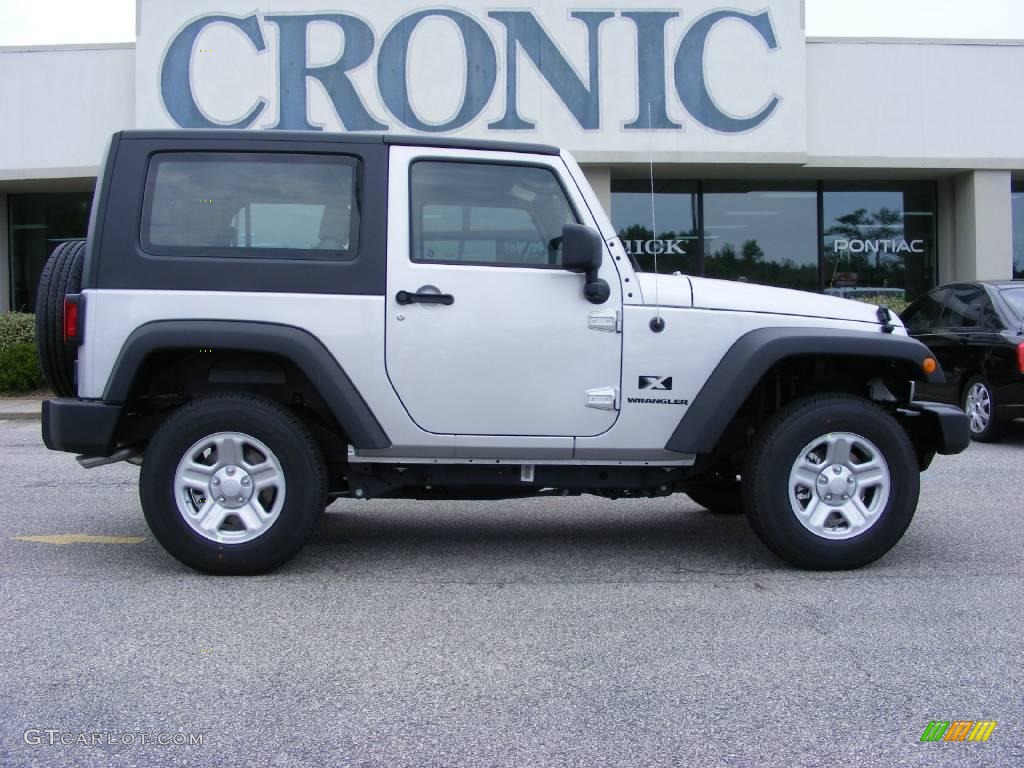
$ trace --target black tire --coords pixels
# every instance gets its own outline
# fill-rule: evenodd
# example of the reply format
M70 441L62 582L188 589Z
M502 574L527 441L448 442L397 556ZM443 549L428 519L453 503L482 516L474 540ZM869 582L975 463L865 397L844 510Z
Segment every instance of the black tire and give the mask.
M322 453L304 424L282 405L246 394L222 394L199 398L182 407L163 424L148 446L140 477L140 496L145 517L155 537L168 552L184 564L206 573L239 575L265 573L287 562L303 547L326 505L326 472ZM283 503L275 521L255 539L241 543L215 542L201 535L186 521L175 492L175 476L179 463L197 441L220 432L236 432L260 441L272 451L281 468L285 484Z
M35 321L38 353L41 370L50 389L60 397L76 397L75 378L75 363L78 347L65 345L63 335L64 297L69 294L77 294L80 290L86 240L74 240L61 243L53 252L42 270L36 296Z
M970 378L964 388L961 400L961 406L967 414L971 415L971 407L969 403L969 398L974 387L981 387L988 399L989 416L985 428L975 431L976 421L971 419L970 429L971 437L976 442L997 442L1003 437L1004 425L997 419L997 404L994 392L990 384L983 376L975 375Z
M802 398L787 405L760 431L749 454L744 475L744 502L752 527L767 547L793 565L811 570L839 570L861 567L882 557L900 540L916 512L920 486L919 466L914 448L904 429L891 415L869 401L849 395L834 394ZM791 471L804 448L817 439L844 432L859 436L873 443L887 464L890 479L888 500L873 518L873 523L859 534L845 539L831 539L811 532L798 518L790 499L789 479Z
M740 482L732 478L727 478L717 474L713 474L685 483L683 489L684 493L700 506L715 514L730 515L742 514L744 512L742 486Z

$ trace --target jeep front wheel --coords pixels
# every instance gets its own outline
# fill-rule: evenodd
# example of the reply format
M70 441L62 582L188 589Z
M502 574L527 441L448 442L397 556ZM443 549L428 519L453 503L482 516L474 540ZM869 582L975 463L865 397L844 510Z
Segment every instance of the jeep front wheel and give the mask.
M846 569L864 566L886 554L904 534L915 512L919 493L919 469L914 448L905 431L891 415L869 401L849 395L807 397L787 405L763 428L749 456L744 479L745 506L753 529L771 550L794 565L811 569Z
M267 400L244 395L222 395L200 398L181 408L162 425L147 448L140 479L140 492L144 514L155 537L176 559L200 571L225 574L254 574L268 571L291 559L305 543L326 503L324 462L320 450L304 425L284 407Z

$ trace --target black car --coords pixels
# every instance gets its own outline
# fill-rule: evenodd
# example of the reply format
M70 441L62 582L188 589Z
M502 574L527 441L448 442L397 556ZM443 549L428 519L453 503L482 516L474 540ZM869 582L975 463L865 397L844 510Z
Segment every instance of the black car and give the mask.
M1007 421L1024 416L1024 280L946 284L937 288L913 302L900 316L909 333L930 348L943 367L947 380L946 385L918 385L918 398L957 404L970 415L972 437L979 441L993 441L998 439Z

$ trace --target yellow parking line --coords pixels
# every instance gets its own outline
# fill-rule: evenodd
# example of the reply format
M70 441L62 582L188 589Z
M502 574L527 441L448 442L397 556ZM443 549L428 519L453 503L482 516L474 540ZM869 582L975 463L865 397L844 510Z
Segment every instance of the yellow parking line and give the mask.
M88 534L72 533L68 534L40 535L32 535L14 536L13 539L26 542L61 545L84 543L99 544L136 544L145 541L144 537L88 535Z

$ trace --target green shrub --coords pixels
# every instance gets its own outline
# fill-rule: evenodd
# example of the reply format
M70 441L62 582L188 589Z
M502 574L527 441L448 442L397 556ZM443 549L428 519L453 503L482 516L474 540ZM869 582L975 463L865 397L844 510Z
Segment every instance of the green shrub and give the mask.
M42 388L46 385L39 366L35 338L34 316L32 314L11 312L0 314L0 392L6 393L35 391Z
M0 313L0 350L7 350L21 344L35 344L35 319L33 314L16 312Z
M0 392L29 392L43 388L45 384L39 365L37 351L34 343L20 343L5 349L0 349Z
M876 296L855 299L859 301L877 306L882 305L886 305L895 314L900 314L906 309L909 304L907 300L898 297L890 296Z

